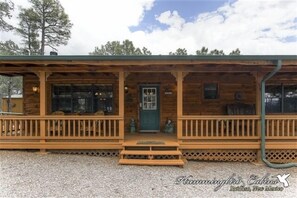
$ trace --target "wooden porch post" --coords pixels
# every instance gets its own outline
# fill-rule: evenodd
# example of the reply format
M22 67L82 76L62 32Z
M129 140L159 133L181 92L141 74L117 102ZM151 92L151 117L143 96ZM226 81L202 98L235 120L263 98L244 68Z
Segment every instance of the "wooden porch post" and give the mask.
M40 73L39 71L40 89L40 116L43 117L46 115L46 109L47 103L46 90L47 92L46 85L46 72L42 71ZM45 141L46 125L45 120L41 119L43 120L40 120L40 142L45 143ZM40 149L40 152L45 152L45 149Z
M180 120L183 114L183 74L180 70L179 72L178 70L176 78L177 82L177 137L179 142L180 140L180 139L182 136L182 120Z
M119 122L119 133L120 141L123 141L124 137L124 84L125 76L123 71L120 71L119 74L119 117L122 119Z
M255 110L256 114L260 119L261 113L261 81L263 77L263 75L257 72L258 73L254 73L254 74L256 85L255 89L256 93L256 105ZM259 137L258 143L259 142L260 144L261 132L261 121L259 118L257 126L257 133ZM257 162L261 162L261 152L260 147L257 151Z

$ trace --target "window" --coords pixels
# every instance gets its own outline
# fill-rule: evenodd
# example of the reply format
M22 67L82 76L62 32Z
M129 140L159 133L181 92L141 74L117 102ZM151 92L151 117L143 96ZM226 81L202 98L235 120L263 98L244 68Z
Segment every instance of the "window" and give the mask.
M266 112L269 113L297 113L297 85L286 85L280 84L282 85L270 85L266 86L265 97Z
M216 83L205 83L204 86L204 99L218 99L218 84Z
M57 85L53 85L52 100L52 111L62 111L66 113L93 113L100 110L104 111L106 113L112 113L113 107L113 90L112 85L107 85L85 84L61 84Z
M157 88L142 88L142 96L143 110L157 110Z

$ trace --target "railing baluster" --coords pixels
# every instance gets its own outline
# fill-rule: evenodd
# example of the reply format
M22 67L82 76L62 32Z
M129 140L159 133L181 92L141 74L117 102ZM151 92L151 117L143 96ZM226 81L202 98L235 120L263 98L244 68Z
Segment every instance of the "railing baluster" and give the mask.
M280 130L280 124L278 119L277 121L277 136L279 136Z
M87 132L88 135L86 136L89 136L91 132L91 120L88 120L88 134Z
M106 120L102 120L103 122L103 127L104 125L103 129L104 137L108 136L106 134Z
M116 136L117 123L116 120L113 120L113 131L112 135L113 137Z
M244 119L240 120L241 124L240 123L241 129L240 137L241 136L245 136L245 120Z
M217 134L214 136L218 137L219 135L219 120L216 120L216 130L215 134Z
M236 132L237 136L236 134L237 138L239 135L239 121L240 120L236 119Z
M102 124L100 119L98 122L97 128L98 127L99 134L100 138L102 135L101 128L101 124L103 127L103 122Z
M234 119L232 119L231 124L231 130L233 135L231 136L235 136L234 126L235 128L234 123Z
M191 120L190 123L190 136L193 137L193 121L195 120Z
M198 126L199 128L198 124L198 120L196 120L195 123L195 136L198 136Z
M96 133L96 125L97 121L95 120L93 120L93 137L97 136ZM89 136L91 136L90 134Z
M246 120L247 124L247 129L246 133L249 138L250 134L250 120Z
M213 120L211 120L210 123L210 136L213 137Z
M204 137L204 133L203 126L204 122L203 124L203 120L200 120L200 133L202 137Z
M206 133L206 136L209 137L210 136L209 131L209 120L206 119L205 121L206 123L205 129Z
M20 120L20 129L22 136L25 136L24 125L24 120Z
M9 129L11 136L15 136L14 135L12 128L12 120L9 120Z
M228 134L228 136L233 136L233 134L230 134L229 127L229 120L230 119L226 120L226 134Z
M282 132L281 130L282 136L284 136L285 128L285 120L282 120Z
M268 120L271 124L271 136L275 136L275 124L274 126L275 122L274 120Z
M297 122L297 120L293 120L292 129L292 136L295 136L296 129L295 126L295 122Z
M184 121L186 122L185 125L185 134L187 138L188 136L188 120Z
M287 126L286 129L287 127L287 132L285 136L290 136L290 120L288 118L287 122Z
M17 122L14 118L12 121L14 133L15 133L15 136L18 136L18 130L16 129L18 129L17 125L16 121Z
M256 136L255 129L255 120L253 118L252 123L252 136Z
M224 131L224 120L221 120L220 126L221 124L221 130L220 135L221 137L225 136Z
M109 130L109 134L108 135L110 138L111 134L111 120L107 121L109 122L109 127L108 125Z

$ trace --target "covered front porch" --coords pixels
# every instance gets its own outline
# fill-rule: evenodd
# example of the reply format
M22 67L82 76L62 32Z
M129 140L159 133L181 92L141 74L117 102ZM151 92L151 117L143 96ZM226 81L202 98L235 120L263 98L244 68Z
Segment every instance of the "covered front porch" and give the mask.
M171 57L140 60L136 59L106 59L101 57L73 58L69 61L66 57L47 57L43 59L33 57L32 60L23 59L17 60L1 60L0 74L24 76L24 115L0 116L0 149L20 149L61 150L65 149L80 150L125 150L125 146L149 147L153 146L160 147L172 144L181 154L176 155L179 160L181 155L189 159L202 159L199 153L208 152L222 153L226 155L236 152L246 156L250 156L249 161L259 160L260 156L261 120L261 93L260 84L264 75L272 70L274 66L274 60L259 59L255 62L256 57L239 59L227 59L186 58L182 59ZM266 148L275 161L284 162L297 159L296 153L297 127L297 112L288 114L283 113L265 116ZM284 68L272 83L281 80L285 83L289 79L293 84L297 82L295 69L296 61L288 60L283 62ZM174 129L173 133L164 133L165 122L170 119L174 123ZM130 133L131 118L135 120L136 126L135 134ZM289 157L282 157L280 161L278 151L287 152ZM38 87L38 91L34 92L32 87ZM248 108L236 109L242 105ZM235 160L242 161L239 155ZM147 92L152 94L146 97ZM148 156L154 155L151 151Z

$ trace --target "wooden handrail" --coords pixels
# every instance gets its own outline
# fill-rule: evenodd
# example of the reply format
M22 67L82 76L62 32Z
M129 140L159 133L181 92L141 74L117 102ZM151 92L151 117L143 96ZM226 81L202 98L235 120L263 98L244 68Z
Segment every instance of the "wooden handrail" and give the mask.
M239 119L252 120L256 119L260 119L260 116L258 115L183 115L183 116L178 118L178 119L183 120L197 119L198 120L214 120L214 119L218 120L222 120Z
M124 118L119 116L109 115L105 116L100 115L96 115L90 116L91 115L86 116L82 116L66 115L54 115L40 116L36 115L20 116L13 116L7 115L9 116L0 116L0 119L7 120L32 120L30 119L39 120L56 120L60 119L63 120L70 120L68 119L75 120L98 120L96 119L105 120L123 120Z

